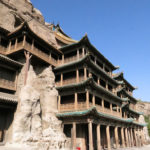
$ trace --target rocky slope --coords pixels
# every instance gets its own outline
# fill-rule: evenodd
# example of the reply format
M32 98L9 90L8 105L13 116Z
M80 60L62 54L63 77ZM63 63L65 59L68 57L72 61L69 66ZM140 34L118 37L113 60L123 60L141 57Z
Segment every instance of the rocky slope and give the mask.
M11 32L15 30L19 25L25 21L28 22L29 26L38 36L40 32L40 36L48 42L55 47L58 47L55 37L52 31L50 30L49 25L47 22L46 24L44 18L39 10L33 7L32 3L28 0L0 0L0 27L2 27L7 30Z

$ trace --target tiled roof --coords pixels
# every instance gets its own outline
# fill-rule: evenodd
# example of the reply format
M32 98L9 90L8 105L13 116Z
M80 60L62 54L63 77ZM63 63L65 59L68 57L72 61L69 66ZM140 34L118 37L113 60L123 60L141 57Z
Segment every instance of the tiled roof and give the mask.
M109 95L111 97L115 100L120 101L120 102L127 101L127 99L121 98L109 91L104 88L96 83L93 79L94 78L88 78L88 79L84 81L79 83L75 83L71 84L58 87L57 86L57 90L61 91L62 90L67 90L75 88L76 89L78 87L83 87L81 86L85 87L87 85L91 85L88 87L92 88L91 87L98 89L96 90L99 90L105 94Z
M0 59L6 60L6 61L14 64L18 66L23 66L23 64L12 59L11 59L8 57L4 55L0 54Z
M3 101L6 102L4 101L8 102L17 103L18 101L17 100L17 96L14 95L1 92L0 93L0 101Z
M75 61L64 64L59 66L54 69L54 70L57 74L58 71L64 71L66 68L68 71L68 68L73 68L73 67L78 65L81 64L83 65L83 63L87 63L85 64L88 65L88 67L92 68L93 70L93 68L100 73L106 77L107 77L107 79L116 84L120 84L124 83L122 81L118 81L109 76L105 71L93 63L90 58L90 54L87 54L87 55L80 59Z
M92 107L86 110L81 111L67 112L62 113L58 113L55 115L59 118L70 117L76 117L85 116L90 114L94 114L94 116L97 115L97 116L106 118L111 119L118 121L124 122L127 123L132 123L140 126L144 126L147 124L143 124L135 122L134 121L132 118L124 119L126 118L121 118L106 114L102 112L98 112L95 106L93 107Z

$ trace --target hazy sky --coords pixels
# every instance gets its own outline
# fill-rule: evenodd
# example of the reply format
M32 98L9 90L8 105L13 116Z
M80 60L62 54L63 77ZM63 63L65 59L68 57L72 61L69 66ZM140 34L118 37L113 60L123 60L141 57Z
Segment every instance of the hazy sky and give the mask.
M133 85L139 88L133 92L135 97L144 101L150 101L150 0L52 0L31 0L35 7L39 9L42 13L45 18L46 22L59 23L65 33L72 37L74 39L79 40L87 33L90 40L93 45L107 58L115 65L119 65L121 69L117 71L123 71L126 79Z

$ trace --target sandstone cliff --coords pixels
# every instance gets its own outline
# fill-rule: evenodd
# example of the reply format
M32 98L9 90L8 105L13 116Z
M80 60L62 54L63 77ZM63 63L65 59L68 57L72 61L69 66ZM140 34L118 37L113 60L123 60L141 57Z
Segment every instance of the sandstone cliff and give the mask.
M17 27L21 25L21 23L26 22L24 21L28 22L29 25L32 30L38 35L44 39L49 43L55 47L58 47L55 37L53 33L48 26L50 25L46 23L45 22L44 18L39 10L33 7L33 6L29 0L0 0L0 27L1 27L11 32L12 32L17 29Z
M19 82L20 89L19 96L18 101L19 99L17 110L14 118L12 136L12 144L14 144L28 146L28 149L35 150L69 150L71 145L70 139L69 141L63 133L62 122L56 118L57 106L57 99L58 93L56 89L55 88L55 77L52 71L51 67L46 68L42 68L42 72L38 73L38 74L34 71L32 66L30 66L26 85L20 84L23 81L21 77L23 76L24 72L24 68L22 69L19 80L22 80Z

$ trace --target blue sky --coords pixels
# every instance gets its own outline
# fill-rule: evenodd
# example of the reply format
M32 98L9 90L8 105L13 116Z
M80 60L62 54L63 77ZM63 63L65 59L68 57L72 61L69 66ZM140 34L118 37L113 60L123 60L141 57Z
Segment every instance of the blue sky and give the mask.
M144 101L150 101L150 37L150 0L52 0L45 0L41 1L37 0L31 0L34 6L40 10L45 18L46 22L54 22L55 24L59 23L65 33L72 37L74 39L79 40L87 33L90 40L93 45L107 58L115 65L119 65L120 67L119 71L123 71L126 79L133 85L139 88L133 92L135 97Z

